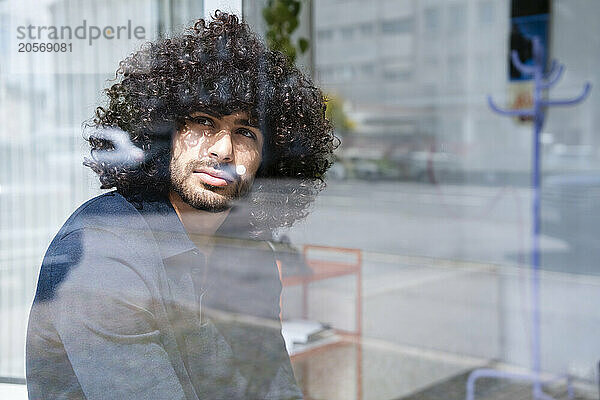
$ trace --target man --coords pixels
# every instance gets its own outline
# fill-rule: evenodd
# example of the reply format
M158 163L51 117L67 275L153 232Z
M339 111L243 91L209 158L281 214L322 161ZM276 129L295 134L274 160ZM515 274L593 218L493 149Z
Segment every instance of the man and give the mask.
M121 63L116 73L121 79L107 90L108 106L98 107L89 139L92 157L84 163L98 174L103 189L117 189L88 201L71 216L52 241L43 262L28 327L27 348L27 380L30 399L301 399L280 332L279 309L280 282L273 252L268 241L271 231L302 218L322 183L322 176L330 165L337 141L325 116L323 93L279 53L270 51L234 16L218 12L209 24L200 19L189 33L149 43Z

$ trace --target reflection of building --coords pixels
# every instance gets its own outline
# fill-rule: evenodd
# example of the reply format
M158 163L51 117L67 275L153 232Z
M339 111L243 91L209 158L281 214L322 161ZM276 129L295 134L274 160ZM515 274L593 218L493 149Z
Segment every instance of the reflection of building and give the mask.
M510 3L490 0L444 0L410 1L377 0L368 4L355 0L314 1L315 60L316 76L328 91L340 94L349 102L358 125L356 136L363 137L360 146L366 141L375 142L389 152L400 152L404 149L450 152L459 157L463 169L469 172L525 172L529 169L530 128L499 119L489 111L485 103L485 94L492 93L501 99L507 92L507 62ZM554 46L551 53L570 66L571 80L566 76L565 84L577 82L577 70L587 72L588 76L597 73L585 67L580 52L589 45L573 40L579 33L568 39L564 33L577 30L575 17L558 12L552 17L554 30L562 33L552 35ZM575 114L588 108L587 121L556 119L550 118L551 127L562 141L569 141L567 131L578 131L578 140L592 141L590 124L594 118L590 102ZM588 5L574 8L571 14L584 18L589 14Z
M490 0L461 2L435 1L411 1L403 2L379 0L366 7L358 1L319 1L315 3L316 57L317 78L331 91L339 93L351 103L359 126L355 136L370 137L391 153L390 147L403 151L434 150L462 154L469 145L477 141L475 132L483 132L487 136L492 116L481 112L484 108L481 100L486 92L501 90L505 75L507 16L506 5ZM476 162L463 157L464 162Z

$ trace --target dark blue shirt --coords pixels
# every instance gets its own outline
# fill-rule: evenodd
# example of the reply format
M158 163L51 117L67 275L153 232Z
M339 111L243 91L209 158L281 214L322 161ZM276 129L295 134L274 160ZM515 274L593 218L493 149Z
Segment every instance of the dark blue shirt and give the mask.
M215 235L216 245L207 260L188 236L169 201L146 202L138 209L115 191L97 197L84 204L67 220L50 245L41 267L36 294L30 315L27 339L27 381L29 398L37 399L300 399L302 395L295 382L280 330L279 299L281 287L270 243L252 237L247 215L242 208L233 209Z

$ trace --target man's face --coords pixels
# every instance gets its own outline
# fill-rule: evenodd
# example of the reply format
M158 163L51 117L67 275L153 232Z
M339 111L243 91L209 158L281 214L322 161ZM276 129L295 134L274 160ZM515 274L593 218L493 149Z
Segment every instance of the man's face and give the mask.
M191 114L184 127L175 133L172 140L172 152L170 164L170 174L172 189L188 204L195 208L214 212L226 210L234 200L238 199L249 191L262 159L263 134L250 120L248 114L242 111L227 115L218 115L202 111Z

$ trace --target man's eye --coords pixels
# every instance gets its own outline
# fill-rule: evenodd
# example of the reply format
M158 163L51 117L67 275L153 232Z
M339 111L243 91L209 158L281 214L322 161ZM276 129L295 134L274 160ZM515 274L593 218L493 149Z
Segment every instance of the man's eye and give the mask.
M256 139L256 135L252 131L247 129L242 128L237 130L237 133L249 138L254 139Z
M198 116L200 117L195 117L191 118L192 122L201 125L206 126L210 126L210 127L214 126L214 125L211 119L206 117L202 117Z

